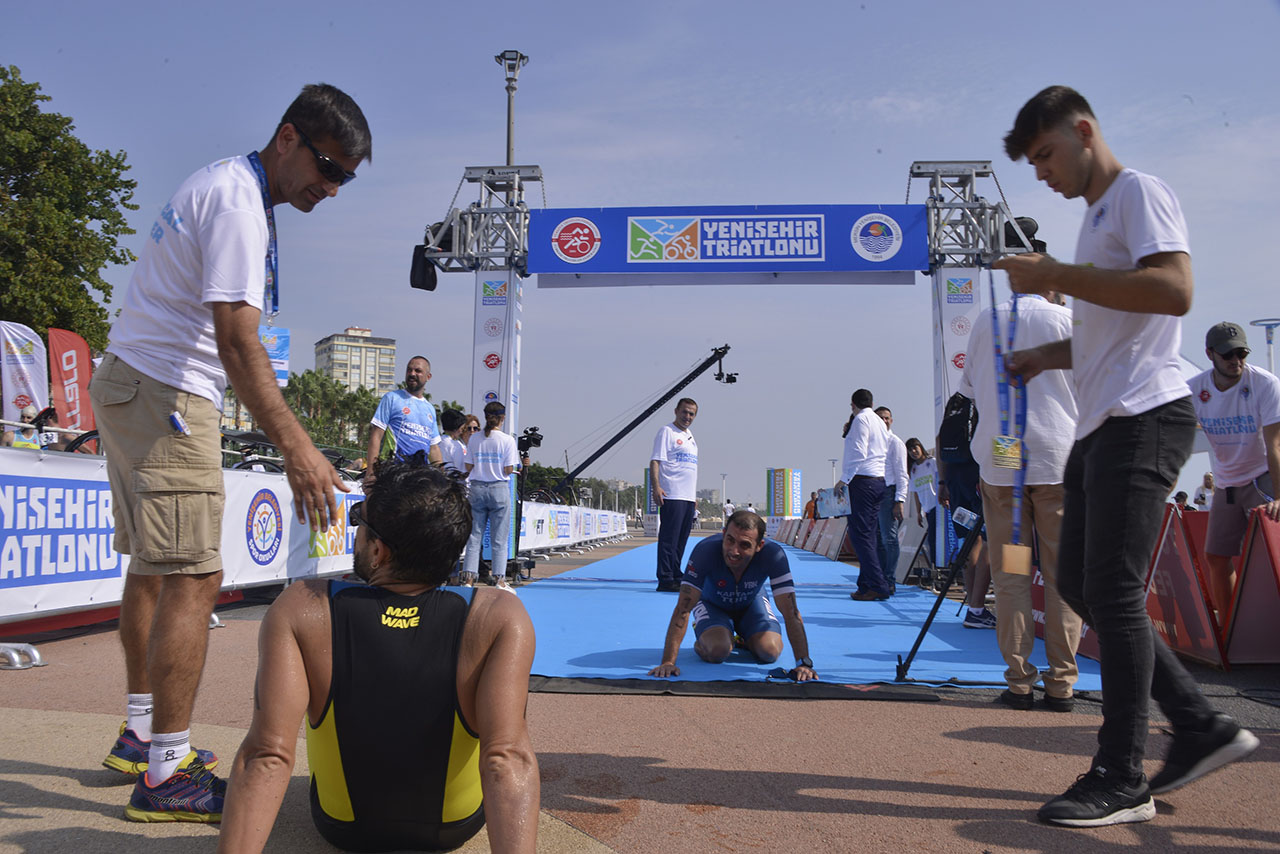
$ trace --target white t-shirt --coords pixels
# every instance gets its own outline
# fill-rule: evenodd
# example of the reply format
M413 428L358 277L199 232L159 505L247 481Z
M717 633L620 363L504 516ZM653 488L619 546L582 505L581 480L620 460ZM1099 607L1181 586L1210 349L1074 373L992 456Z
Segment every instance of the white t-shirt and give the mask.
M695 440L690 431L682 431L668 422L660 428L655 437L651 459L659 461L659 483L667 499L695 502L698 452Z
M1078 409L1077 438L1087 437L1109 417L1137 415L1187 395L1179 365L1181 319L1170 315L1122 312L1075 299L1073 305L1072 357ZM1078 239L1075 263L1115 270L1136 270L1140 259L1161 252L1189 252L1188 232L1182 212L1174 192L1158 178L1124 168L1097 202L1087 209Z
M208 399L220 408L227 379L217 352L211 304L243 302L260 310L263 306L268 233L261 189L246 155L215 162L187 178L159 214L148 235L133 273L120 315L111 329L109 350L132 367L157 380Z
M1192 505L1197 508L1206 511L1211 510L1214 489L1206 488L1203 484L1194 490Z
M1263 369L1247 364L1238 382L1226 391L1219 391L1212 380L1212 370L1206 371L1187 381L1196 413L1211 448L1211 460L1216 488L1243 486L1269 469L1263 435L1263 428L1280 422L1280 379Z
M856 474L884 478L888 439L888 431L883 421L871 408L862 408L853 420L844 439L843 459L841 479L847 485Z
M1038 375L1027 384L1027 421L1024 439L1028 462L1026 484L1062 484L1065 465L1075 437L1077 410L1071 370L1051 370ZM981 479L992 486L1013 486L1016 469L995 466L993 460L993 439L1001 432L1001 425L990 310L978 315L970 334L964 370L957 391L975 401L979 414L979 421L970 445L973 457L979 463ZM1072 337L1072 312L1037 296L1021 296L1018 301L1018 321L1014 338L1014 349L1024 349ZM997 306L1002 352L1007 348L1008 323L1011 301L1006 301ZM1009 432L1014 433L1013 389L1010 393Z
M916 464L912 470L909 477L910 490L918 497L922 513L926 514L937 507L937 488L938 478L935 458L929 457Z
M516 468L519 464L516 439L496 427L486 438L483 430L472 434L467 445L467 462L473 466L469 479L474 482L508 481L511 477L504 471L505 467Z
M905 444L892 430L887 430L887 438L885 468L885 481L892 491L885 494L892 495L896 502L905 502L908 494L907 455Z
M466 448L463 444L447 434L442 434L440 440L442 459L446 469L465 473Z

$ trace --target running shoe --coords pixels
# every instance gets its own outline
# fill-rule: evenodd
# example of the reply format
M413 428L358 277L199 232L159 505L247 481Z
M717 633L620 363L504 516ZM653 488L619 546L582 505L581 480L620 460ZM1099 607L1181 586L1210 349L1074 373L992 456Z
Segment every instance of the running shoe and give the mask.
M1127 784L1115 779L1099 766L1082 775L1066 792L1043 805L1038 812L1038 818L1044 822L1075 827L1097 827L1123 823L1145 822L1155 817L1156 808L1145 776L1140 776L1136 783Z
M1164 766L1151 780L1151 793L1159 794L1176 789L1253 752L1259 745L1259 739L1227 715L1219 713L1214 716L1208 729L1203 732L1175 732Z
M967 612L962 624L965 628L976 629L995 629L997 625L996 615L988 609L984 607L982 611L976 614L970 610Z
M139 739L132 729L127 728L127 722L122 722L117 740L102 764L106 768L130 775L139 775L147 770L149 763L149 750L150 742ZM195 752L205 767L212 769L216 767L219 760L213 752L196 748Z
M198 757L196 751L191 751L171 777L155 786L149 785L145 773L139 776L125 813L128 820L144 822L179 821L209 823L219 823L221 819L227 783L213 774Z

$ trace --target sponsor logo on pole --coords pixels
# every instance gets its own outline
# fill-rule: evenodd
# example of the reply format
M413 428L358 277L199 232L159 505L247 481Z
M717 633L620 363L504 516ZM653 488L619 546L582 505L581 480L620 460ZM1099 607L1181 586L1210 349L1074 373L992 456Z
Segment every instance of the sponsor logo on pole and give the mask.
M954 355L951 360L956 369L963 370L965 366L966 358L966 353L960 352Z
M485 392L483 398L486 403L493 402L498 400L498 394L495 390L492 390Z
M947 304L970 304L974 303L973 286L972 278L948 278L946 283L947 291Z
M869 261L878 262L886 261L896 255L903 243L903 231L895 219L879 213L871 213L862 217L855 222L851 230L850 238L853 249L861 257Z
M250 557L259 565L267 565L274 559L282 542L283 526L283 517L277 497L270 489L258 490L250 501L246 518L246 540Z
M492 371L498 369L502 362L501 356L497 353L491 352L482 359L484 365L487 369Z
M960 336L967 336L971 330L971 323L968 317L961 315L956 317L951 321L950 326L953 333Z
M628 263L746 261L768 262L787 261L820 261L825 259L824 216L815 214L781 214L746 216L716 216L628 217Z
M495 281L484 281L482 284L482 305L489 306L505 306L507 303L507 292L508 286L506 280L499 280Z
M483 323L483 330L488 337L497 337L501 335L504 329L504 325L501 319L494 317L490 317Z
M563 261L576 264L588 261L597 253L601 244L601 236L598 227L590 220L580 217L572 217L561 222L554 230L552 236L552 248L556 255Z

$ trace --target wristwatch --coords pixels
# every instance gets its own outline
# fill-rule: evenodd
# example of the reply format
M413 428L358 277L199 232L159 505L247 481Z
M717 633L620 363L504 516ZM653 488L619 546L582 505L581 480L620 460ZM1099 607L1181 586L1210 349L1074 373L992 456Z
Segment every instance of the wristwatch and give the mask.
M796 658L796 666L797 668L802 666L807 667L812 670L814 666L811 658L806 657Z

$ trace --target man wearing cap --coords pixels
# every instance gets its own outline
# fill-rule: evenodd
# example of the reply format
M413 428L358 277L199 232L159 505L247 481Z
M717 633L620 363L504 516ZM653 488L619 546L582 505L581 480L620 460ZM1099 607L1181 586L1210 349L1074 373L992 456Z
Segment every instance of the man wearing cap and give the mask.
M1280 482L1280 380L1270 372L1246 363L1249 350L1243 326L1224 321L1210 328L1206 336L1206 353L1213 367L1188 381L1196 414L1212 449L1213 489L1205 550L1209 566L1211 603L1223 619L1230 609L1235 576L1232 559L1241 552L1251 509L1260 505L1271 519L1280 521L1280 500L1276 499L1275 485Z

